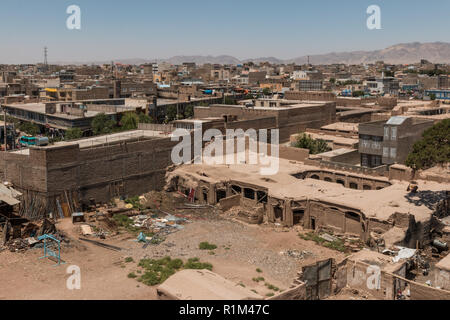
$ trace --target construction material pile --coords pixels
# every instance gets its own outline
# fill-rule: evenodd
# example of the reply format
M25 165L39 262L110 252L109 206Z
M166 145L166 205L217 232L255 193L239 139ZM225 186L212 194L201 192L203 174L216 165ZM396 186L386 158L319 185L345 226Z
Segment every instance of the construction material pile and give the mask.
M51 235L66 245L70 242L67 236L62 232L57 230L53 221L46 219L40 220L42 221L30 223L30 222L12 228L11 232L7 231L7 237L6 235L5 240L4 248L12 252L23 252L29 249L34 248L43 248L43 242L38 240L39 237L45 234Z

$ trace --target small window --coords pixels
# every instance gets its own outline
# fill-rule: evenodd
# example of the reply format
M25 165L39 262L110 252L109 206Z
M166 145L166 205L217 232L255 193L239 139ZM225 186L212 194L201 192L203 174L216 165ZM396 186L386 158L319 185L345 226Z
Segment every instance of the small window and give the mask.
M257 201L263 203L267 203L267 193L262 191L257 191Z
M390 157L394 159L398 156L397 155L396 148L391 148L390 151Z
M397 127L392 127L391 130L391 140L397 140Z
M254 200L255 198L255 194L254 190L249 188L245 188L244 191L244 197L250 199Z
M387 147L383 147L383 157L387 158L388 156L389 158L389 148Z
M390 137L389 133L390 129L389 131L389 127L384 127L384 140L389 140L389 135Z
M346 218L354 220L359 222L360 221L360 217L357 213L351 212L346 212L345 215Z
M371 186L367 185L363 185L363 190L372 190Z
M242 188L240 186L232 185L232 190L237 194L243 193L242 192Z
M345 186L345 182L342 180L339 179L335 182L344 186Z
M358 185L356 183L352 182L349 184L349 187L352 189L358 189Z
M320 180L320 179L318 175L313 175L312 174L311 179Z

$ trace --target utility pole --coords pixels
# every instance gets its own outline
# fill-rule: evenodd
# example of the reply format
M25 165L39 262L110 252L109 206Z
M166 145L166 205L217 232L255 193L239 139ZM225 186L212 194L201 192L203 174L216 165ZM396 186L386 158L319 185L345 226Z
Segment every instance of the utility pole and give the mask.
M7 151L7 124L6 113L6 109L7 108L3 107L4 115L4 139L5 151Z
M44 47L44 67L45 71L48 71L48 48L46 47Z
M4 140L5 148L4 152L8 151L7 150L7 134L6 125L7 121L6 116L6 108L0 104L0 108L3 108L4 114ZM4 161L5 168L4 169L4 182L6 182L7 178L7 161Z

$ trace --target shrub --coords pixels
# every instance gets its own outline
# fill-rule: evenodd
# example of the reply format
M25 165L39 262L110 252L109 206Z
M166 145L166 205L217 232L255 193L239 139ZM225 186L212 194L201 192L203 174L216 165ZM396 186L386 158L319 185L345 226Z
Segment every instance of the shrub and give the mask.
M83 133L81 129L79 128L71 128L67 130L65 134L65 139L68 140L73 140L80 139L83 135Z
M188 260L184 267L186 269L206 269L212 271L212 264L208 263L204 263L200 262L198 258L192 258Z
M213 250L217 248L217 247L215 244L211 244L207 242L201 242L199 245L199 249L202 250Z
M310 151L310 154L317 154L329 151L331 150L326 141L319 139L313 139L311 136L304 133L300 135L297 139L297 141L292 144L293 147L307 149Z
M189 259L187 263L183 265L183 261L180 259L172 259L170 257L166 257L157 260L155 259L142 259L139 261L138 266L144 269L144 273L136 280L150 286L158 285L168 279L172 275L182 268L187 269L205 269L212 270L212 265L208 263L204 263L200 262L198 258Z

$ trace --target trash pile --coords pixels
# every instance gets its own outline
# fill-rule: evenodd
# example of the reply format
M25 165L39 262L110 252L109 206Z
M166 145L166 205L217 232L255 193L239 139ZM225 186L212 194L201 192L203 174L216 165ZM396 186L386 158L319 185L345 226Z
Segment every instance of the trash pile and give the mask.
M175 232L184 228L184 226L180 224L190 222L185 218L180 218L176 216L171 214L167 214L164 218L150 217L146 215L139 215L131 218L134 223L133 227L146 228L151 232L155 234L169 234Z
M280 252L280 254L298 260L302 260L313 256L313 253L305 250L300 251L300 250L293 249L289 249L283 252Z
M11 227L11 230L6 237L6 241L4 247L11 252L24 252L30 249L37 248L43 248L43 243L37 239L44 234L50 234L59 240L64 244L69 244L69 240L65 234L57 230L54 223L48 219L44 219L39 222L29 222L19 226Z

